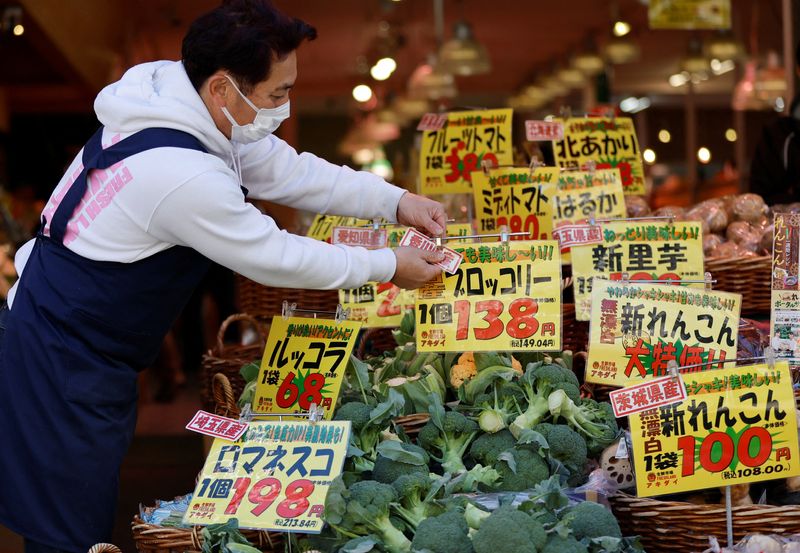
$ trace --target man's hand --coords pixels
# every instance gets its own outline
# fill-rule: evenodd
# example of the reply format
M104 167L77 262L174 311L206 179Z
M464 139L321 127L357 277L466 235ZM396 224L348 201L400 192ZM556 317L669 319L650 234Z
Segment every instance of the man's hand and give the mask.
M432 264L444 260L444 254L439 251L426 251L412 247L398 247L394 251L396 258L396 272L391 282L401 288L408 289L416 289L424 285L442 272L441 268Z
M413 227L420 231L432 236L444 236L446 229L446 214L443 206L438 202L419 195L408 192L401 197L398 205L397 214L397 222L403 225Z

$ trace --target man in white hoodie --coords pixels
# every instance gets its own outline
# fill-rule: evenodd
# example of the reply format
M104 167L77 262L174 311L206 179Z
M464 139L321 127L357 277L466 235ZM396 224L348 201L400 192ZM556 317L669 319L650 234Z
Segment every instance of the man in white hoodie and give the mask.
M265 0L233 0L194 21L184 40L182 62L157 62L138 65L99 94L94 107L102 126L71 164L42 213L42 232L19 251L15 262L21 277L0 314L0 444L0 522L25 537L27 553L84 552L94 543L108 540L113 524L120 464L134 431L137 372L153 361L163 338L212 260L265 285L310 288L354 288L368 281L390 281L414 289L438 275L440 255L409 248L374 250L336 246L289 234L249 204L244 197L268 200L309 211L397 221L436 235L444 232L446 219L442 205L393 186L370 174L334 165L309 154L300 154L271 134L289 114L289 94L297 75L295 51L303 40L316 38L313 27L280 13Z

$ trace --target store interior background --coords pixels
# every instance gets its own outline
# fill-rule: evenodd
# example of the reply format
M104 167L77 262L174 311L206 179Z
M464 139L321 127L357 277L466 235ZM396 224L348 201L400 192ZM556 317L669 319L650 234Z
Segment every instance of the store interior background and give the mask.
M292 116L276 133L300 151L308 151L332 161L385 174L391 165L392 181L414 191L416 184L417 121L422 113L467 106L515 108L514 138L519 160L525 162L532 144L524 142L524 120L570 113L579 115L610 103L635 120L641 149L653 152L645 157L653 206L690 205L704 198L747 190L749 162L763 126L786 110L797 88L793 48L800 35L800 4L791 0L732 0L731 32L648 29L646 0L572 0L566 3L541 0L274 0L277 7L316 26L320 37L298 51L299 78L292 92ZM35 231L39 212L63 170L98 125L91 108L95 94L134 64L158 59L179 59L181 39L192 19L217 5L217 0L0 0L0 200L17 225L10 230L11 241L21 242ZM182 429L200 402L195 383L201 352L213 346L220 320L235 309L229 294L208 293L200 301L203 322L176 334L177 345L157 369L143 375L137 436L121 476L121 490L115 544L133 552L129 523L139 504L189 492L203 460L201 439ZM468 22L475 40L486 48L491 66L487 73L431 80L431 55L451 39L457 22ZM581 83L572 68L577 56L604 55L614 42L618 64L607 61ZM273 205L260 206L285 228L301 233L310 216ZM393 58L397 67L386 80L375 80L369 72L380 58ZM0 553L21 551L20 541L0 528ZM353 88L363 84L370 86L373 94L361 103L354 98ZM441 26L437 29L436 5L442 8ZM553 84L553 75L571 83Z

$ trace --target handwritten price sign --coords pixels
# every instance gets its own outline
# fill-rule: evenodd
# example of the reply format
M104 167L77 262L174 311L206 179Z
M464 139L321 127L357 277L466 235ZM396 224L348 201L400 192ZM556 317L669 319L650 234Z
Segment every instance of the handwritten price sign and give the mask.
M529 241L504 244L479 244L458 246L454 249L462 255L464 260L455 275L444 275L418 291L416 309L417 351L559 351L561 346L561 265L557 243L553 241Z
M510 168L498 168L490 170L488 175L481 171L473 174L473 196L480 233L496 233L501 226L507 226L511 232L528 232L527 236L511 237L523 240L538 240L552 238L553 221L552 199L556 195L559 172L559 168L540 168L533 172L528 169Z
M423 132L420 159L420 171L421 193L425 195L460 193L472 193L472 173L481 170L483 161L489 161L494 166L513 164L512 138L512 109L507 109L455 112L447 114L447 122L443 129Z
M256 413L279 414L306 413L313 403L324 408L325 418L330 420L338 395L346 366L362 323L353 321L337 322L333 320L275 316L272 322L258 378L253 406Z
M594 162L597 169L619 168L624 192L630 195L645 194L644 170L634 125L632 119L624 117L608 118L590 117L585 118L571 118L564 121L564 138L553 143L556 162L561 168L578 169L585 168L588 162Z
M207 524L222 523L234 517L238 519L240 527L276 531L312 533L320 533L323 526L322 516L326 494L331 481L341 473L346 454L350 430L350 422L277 422L251 422L244 437L234 442L216 439L212 445L184 519L185 524Z
M796 476L800 475L797 429L790 371L787 362L779 362L772 369L765 365L737 367L706 372L684 374L687 398L684 402L643 412L629 417L637 476L637 495L645 497Z
M414 309L416 290L403 290L391 283L368 283L359 288L339 291L340 302L345 309L350 309L350 320L363 322L364 328L382 328L399 326L405 310Z
M362 227L370 222L368 221L352 217L317 214L310 226L306 236L321 241L331 242L334 227Z
M705 289L701 225L697 223L628 222L620 221L601 224L602 243L583 246L574 246L571 251L575 288L576 319L582 321L590 320L592 302L591 297L593 278L603 278L620 281L626 272L631 281L655 280L668 281L694 280L702 282L686 283L690 287Z
M686 369L693 372L722 368L720 361L736 357L741 300L741 294L707 291L667 285L640 283L620 283L595 278L592 296L592 309L590 347L585 381L616 386L626 386L668 374L668 366L672 360L682 367L704 363L709 365Z

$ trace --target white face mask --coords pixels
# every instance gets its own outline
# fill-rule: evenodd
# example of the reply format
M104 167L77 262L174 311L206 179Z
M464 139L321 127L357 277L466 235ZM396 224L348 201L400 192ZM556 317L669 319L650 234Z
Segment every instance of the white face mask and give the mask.
M288 101L276 108L258 108L241 92L234 81L228 76L226 76L235 89L244 100L256 113L253 122L245 125L239 125L232 116L225 106L220 109L232 125L231 140L238 143L245 144L255 142L264 138L276 130L284 120L290 116L290 102Z

